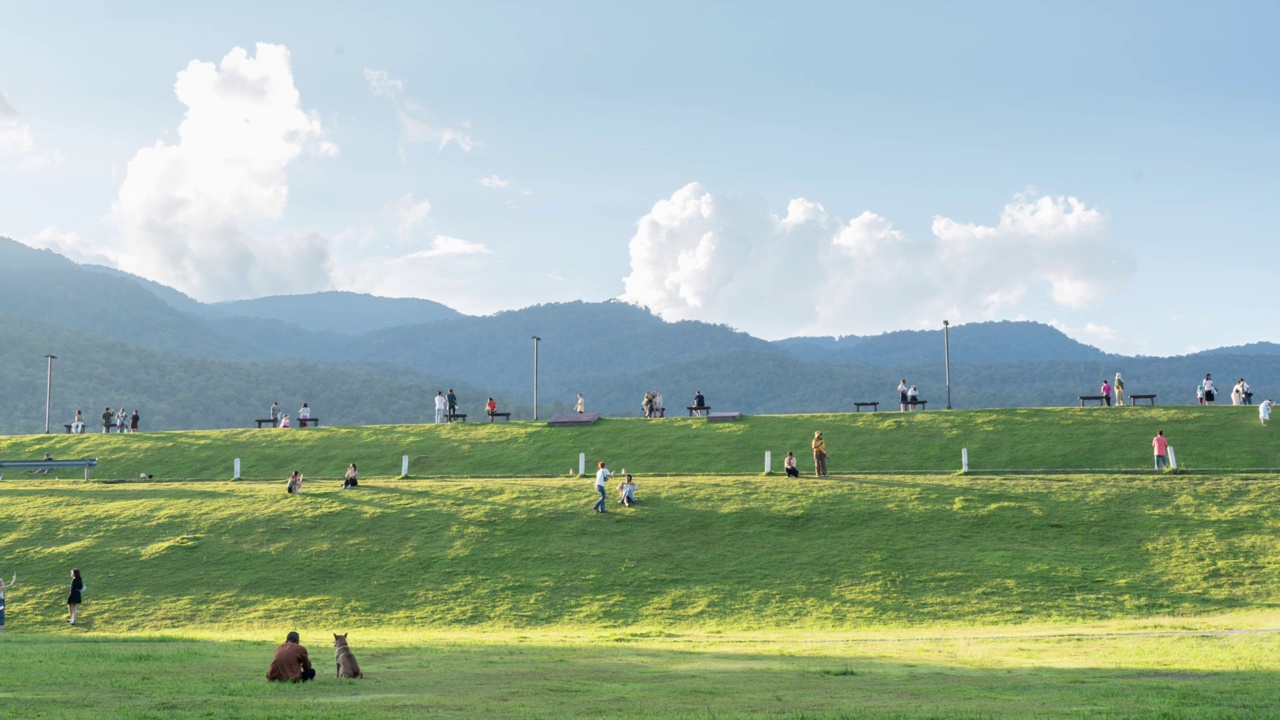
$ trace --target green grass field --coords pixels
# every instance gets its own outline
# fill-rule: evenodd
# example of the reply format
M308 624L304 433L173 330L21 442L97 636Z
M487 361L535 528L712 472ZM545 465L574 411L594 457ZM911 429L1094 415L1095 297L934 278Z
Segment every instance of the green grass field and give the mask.
M135 718L312 717L790 717L1269 717L1280 713L1274 692L1280 661L1280 485L1271 473L1210 470L1280 466L1270 429L1235 408L1125 409L750 418L737 423L606 421L592 428L560 429L530 424L0 438L0 458L97 455L104 480L149 471L162 478L218 477L219 458L241 457L254 481L91 482L11 477L0 483L0 574L20 576L9 596L0 675L0 717ZM1162 426L1194 473L954 473L960 446L997 468L1148 467L1150 434ZM578 449L638 472L640 507L595 515L590 478L569 478ZM764 448L781 454L816 428L826 431L839 475L826 480L759 475ZM322 675L314 685L280 687L263 681L271 650L291 628L301 632ZM348 632L369 679L334 680L330 632ZM80 624L67 627L63 603L72 566L83 568L88 586ZM343 492L335 478L352 458L366 470L360 488ZM296 465L311 477L299 497L284 494L283 474ZM415 459L410 473L438 479L392 479L405 452ZM889 472L896 456L912 474Z

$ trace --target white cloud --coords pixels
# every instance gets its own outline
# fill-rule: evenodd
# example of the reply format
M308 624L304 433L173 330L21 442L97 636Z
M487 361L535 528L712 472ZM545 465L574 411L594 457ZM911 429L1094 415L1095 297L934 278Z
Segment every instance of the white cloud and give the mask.
M478 181L482 186L493 189L499 189L508 187L509 181L495 174L481 179Z
M22 242L30 247L51 250L77 263L101 265L115 267L114 261L107 255L107 251L84 238L74 231L67 231L57 226L48 226L34 236L22 239Z
M406 256L401 259L423 259L453 256L482 255L493 253L485 244L470 242L457 238L444 235L436 235L432 244L428 249L416 252Z
M4 94L0 91L0 167L14 167L25 169L44 167L58 162L61 158L60 154L43 152L37 146L29 124L25 123L17 110Z
M470 122L462 122L459 127L445 127L432 122L426 109L414 101L405 97L403 81L389 76L385 71L365 69L364 76L374 95L390 99L395 107L400 127L401 156L405 155L406 145L433 144L441 151L452 143L464 152L469 152L477 145L472 136Z
M784 216L777 216L759 199L735 200L717 196L694 182L659 202L640 221L630 243L631 267L622 299L647 306L668 319L695 319L724 323L767 338L801 334L867 334L908 327L933 327L943 318L956 322L1007 317L1036 308L1078 308L1097 304L1125 285L1133 269L1129 256L1106 245L1106 217L1074 198L1020 194L1007 204L995 225L987 226L934 217L931 238L917 241L894 227L888 219L867 211L847 223L830 214L821 204L802 198L791 201Z
M259 43L253 56L240 47L232 50L217 64L194 60L177 75L174 91L186 110L173 144L162 140L138 151L129 163L108 220L117 227L121 243L117 256L119 267L169 284L202 300L222 300L268 294L314 291L330 287L331 258L327 239L315 233L263 237L288 206L288 167L302 155L336 156L337 147L329 141L316 112L303 111L291 68L289 50L283 46Z
M431 208L430 202L426 200L416 201L412 193L407 193L398 200L387 205L385 209L392 213L397 220L396 231L397 237L403 242L409 242L416 228L426 221L430 214Z

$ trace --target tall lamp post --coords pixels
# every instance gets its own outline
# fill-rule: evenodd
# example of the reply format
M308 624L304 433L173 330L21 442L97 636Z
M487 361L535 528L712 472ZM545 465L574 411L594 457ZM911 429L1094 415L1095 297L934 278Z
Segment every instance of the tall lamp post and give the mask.
M536 422L538 418L538 352L540 337L536 336L531 336L534 343L534 385L533 408L533 418Z
M51 391L52 361L57 358L55 355L49 354L45 356L47 360L47 377L46 400L46 412L44 433L47 434L50 432L50 421Z
M951 389L949 367L949 321L943 320L944 330L944 343L945 365L945 373L947 393L947 410L952 410L951 399Z

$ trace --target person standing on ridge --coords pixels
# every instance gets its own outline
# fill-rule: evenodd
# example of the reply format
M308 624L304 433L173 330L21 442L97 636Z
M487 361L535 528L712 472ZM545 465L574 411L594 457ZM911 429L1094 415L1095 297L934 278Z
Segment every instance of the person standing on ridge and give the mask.
M442 391L438 391L434 399L434 408L435 412L434 419L434 424L442 424L445 420L445 416L447 408L447 401Z
M453 389L450 388L446 396L448 419L449 423L454 421L454 417L457 413L457 398Z
M827 477L827 461L828 457L822 433L818 430L815 434L812 444L813 453L815 465L815 470L817 477Z
M898 391L900 395L900 411L904 412L908 411L908 395L909 387L904 378L901 379L898 387Z
M102 415L103 433L109 433L113 420L114 415L109 407L107 407Z
M1124 384L1120 373L1116 372L1113 384L1113 389L1116 405L1121 407L1124 403Z
M1157 436L1153 439L1152 444L1154 452L1155 468L1158 472L1162 469L1169 469L1170 466L1168 454L1168 442L1163 434L1163 430L1158 430Z
M1107 406L1112 406L1112 388L1108 381L1104 379L1100 392Z

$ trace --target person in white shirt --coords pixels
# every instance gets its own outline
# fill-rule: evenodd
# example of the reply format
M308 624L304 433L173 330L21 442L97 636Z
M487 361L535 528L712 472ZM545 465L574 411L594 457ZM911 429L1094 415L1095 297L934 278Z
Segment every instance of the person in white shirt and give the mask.
M634 482L631 475L626 473L625 467L621 472L625 479L617 486L620 493L620 503L626 507L633 507L636 503L634 493L638 486Z
M290 428L290 419L288 414L284 413L281 417L279 428L285 429Z
M447 401L442 391L438 391L437 395L434 399L435 407L435 417L434 421L437 425L443 423L445 419L445 413L447 405Z
M584 414L585 410L585 403L583 395L580 392L577 396L577 400L574 409L576 413L580 414Z
M16 585L16 572L9 583L5 584L1 578L0 581L0 633L3 633L5 620L5 591Z
M606 513L606 487L607 483L612 477L612 473L608 470L604 461L600 461L598 466L599 468L596 477L595 485L598 496L598 500L594 506L595 511L599 513Z
M1214 383L1211 377L1211 374L1207 373L1202 385L1204 390L1204 399L1206 404L1213 404L1216 399L1216 392Z
M1242 377L1239 382L1241 390L1242 403L1246 405L1252 405L1252 393L1249 385Z
M302 420L308 419L311 417L309 405L305 402L304 402L298 413L298 418Z
M652 413L654 417L665 417L665 409L662 396L658 390L653 391L652 406Z
M1259 405L1259 414L1262 426L1266 426L1269 420L1271 411L1273 405L1272 400L1268 398Z
M1234 385L1231 394L1231 401L1233 406L1238 406L1243 404L1243 391L1242 386L1243 380Z
M908 392L909 388L904 377L900 382L898 389L900 396L900 411L904 412L908 411Z
M799 474L796 459L793 453L789 451L784 461L784 469L787 477L799 478Z
M907 401L909 408L913 411L918 410L917 405L919 397L918 389L915 385L911 385L907 392Z

